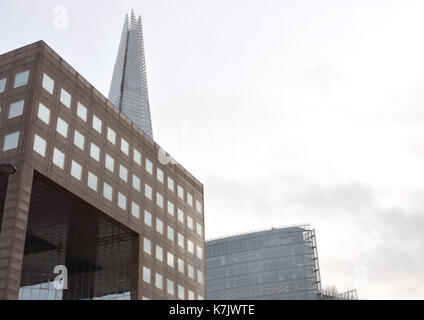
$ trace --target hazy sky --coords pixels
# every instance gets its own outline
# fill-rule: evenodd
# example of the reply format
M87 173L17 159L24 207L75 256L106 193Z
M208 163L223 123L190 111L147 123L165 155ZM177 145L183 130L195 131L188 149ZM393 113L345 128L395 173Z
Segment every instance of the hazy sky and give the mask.
M356 288L362 299L424 299L424 293L424 208L424 40L424 1L344 0L282 0L268 1L227 0L63 1L0 1L0 53L5 52L38 40L44 40L107 97L125 12L132 8L143 15L149 91L155 140L205 185L206 234L208 238L278 226L307 223L316 229L323 286L335 285L341 290ZM67 9L68 25L58 18L63 9L62 4Z

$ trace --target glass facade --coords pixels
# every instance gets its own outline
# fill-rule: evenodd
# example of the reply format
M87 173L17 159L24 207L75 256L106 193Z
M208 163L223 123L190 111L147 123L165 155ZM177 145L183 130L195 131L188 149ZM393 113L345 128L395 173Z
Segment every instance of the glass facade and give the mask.
M267 231L224 238L210 241L206 243L206 261L207 299L214 300L316 300L320 291L320 280L314 231L306 227L293 227L281 229L274 229Z

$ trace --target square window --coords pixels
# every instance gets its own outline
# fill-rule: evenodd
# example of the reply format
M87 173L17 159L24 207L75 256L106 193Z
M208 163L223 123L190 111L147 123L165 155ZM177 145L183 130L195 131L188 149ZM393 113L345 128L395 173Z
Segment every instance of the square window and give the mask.
M141 166L142 165L141 158L141 154L138 150L134 149L134 151L133 158L135 163Z
M133 175L132 181L132 185L135 190L139 192L141 191L141 182L139 178L135 175Z
M45 73L43 75L42 86L46 91L52 95L54 91L54 80L51 78Z
M144 252L150 255L152 254L152 243L149 239L145 238L144 239Z
M153 200L152 197L153 196L152 193L152 187L147 184L145 186L145 197L151 200Z
M161 276L158 272L157 274L156 272L155 283L156 288L157 288L162 290L163 288L163 279L162 274Z
M97 192L98 183L98 179L97 176L90 172L88 174L87 186L88 185L90 189Z
M149 284L151 283L151 270L149 268L145 267L143 267L143 281Z
M94 130L98 132L100 134L102 134L102 122L97 116L93 115L93 122L92 126Z
M203 236L203 229L201 224L199 223L197 223L196 227L197 233L199 236Z
M110 171L113 173L114 171L114 166L115 166L114 164L115 162L113 158L107 154L106 153L105 162L105 167Z
M146 170L149 174L153 175L153 165L151 161L147 159L145 161Z
M156 245L156 259L162 262L163 262L163 251L162 247L161 247L158 245Z
M189 229L194 230L194 227L193 218L189 216L187 216L187 225Z
M167 293L170 295L174 295L174 283L173 281L168 279L167 282Z
M125 139L121 138L121 150L124 154L128 156L129 154L129 145L127 141Z
M187 202L192 208L193 206L193 196L189 193L187 193Z
M164 206L163 200L163 196L159 193L157 193L156 201L158 206L161 208L165 207Z
M34 140L33 150L42 156L45 157L47 144L46 140L37 135L35 135Z
M103 194L104 198L110 201L114 200L113 199L113 189L109 184L105 183L104 182Z
M118 193L118 207L124 210L125 212L127 209L127 197L122 194L119 191Z
M200 214L202 214L202 203L200 201L196 200L196 211Z
M7 79L5 78L1 79L0 80L0 93L3 93L5 90Z
M164 181L164 174L162 170L158 168L157 169L157 178L160 183L163 183Z
M27 85L28 84L29 76L29 70L16 74L13 88L16 88Z
M146 210L144 212L144 223L150 227L152 227L152 214Z
M163 235L164 231L164 226L162 220L161 221L158 217L156 220L156 231L161 234Z
M7 135L5 136L3 146L3 151L8 151L14 149L18 147L20 133L19 131Z
M140 209L139 205L134 202L132 202L132 210L131 212L134 217L138 219L138 217L139 219Z
M108 141L114 145L116 144L116 133L115 131L108 127L107 136Z
M65 158L65 154L56 148L54 148L53 157L53 163L58 167L63 170L64 168Z
M168 189L172 191L173 193L174 191L174 180L171 178L169 177L167 178L168 182Z
M87 109L84 105L79 102L78 101L77 108L77 116L85 122L87 121Z
M167 255L167 263L169 267L174 268L174 255L172 253L168 252Z
M41 103L39 103L38 114L38 118L42 121L47 125L51 124L50 123L50 113L51 115L50 109L49 109L44 105Z
M76 161L72 161L71 168L71 175L78 180L81 181L82 175L82 166L78 163Z
M66 90L62 88L61 90L60 99L61 103L66 106L66 107L70 109L71 107L71 96Z
M179 184L178 187L178 197L184 200L184 190Z
M183 225L184 223L184 212L180 209L178 207L178 221L180 221Z
M184 300L185 298L185 288L183 286L179 285L178 286L178 299Z
M119 175L121 180L125 181L123 182L128 182L128 169L122 165L120 165Z
M167 229L167 236L170 241L174 241L174 229L172 227L168 226Z
M183 260L179 258L178 259L178 271L183 274L185 274L185 264Z
M23 113L24 108L25 100L21 100L10 104L9 109L8 119L12 119L21 116Z
M184 249L184 236L180 233L178 233L178 245L182 248Z
M172 216L174 216L174 204L172 202L168 201L167 205L168 213L169 214Z
M85 142L85 138L81 133L76 130L75 129L74 138L74 143L77 147L83 151L84 151Z
M65 138L68 138L68 123L63 120L59 117L58 117L56 129L57 132Z
M91 158L92 158L98 162L100 162L100 148L98 146L91 142L90 153Z

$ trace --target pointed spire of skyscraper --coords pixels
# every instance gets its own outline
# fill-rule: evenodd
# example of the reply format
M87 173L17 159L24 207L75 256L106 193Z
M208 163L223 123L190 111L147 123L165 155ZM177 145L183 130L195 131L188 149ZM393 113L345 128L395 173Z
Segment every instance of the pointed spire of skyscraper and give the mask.
M132 9L130 17L126 14L120 43L115 66L109 94L109 100L118 108L144 132L153 139L150 109L148 94L147 78L145 60L143 32L141 15L137 20L133 10Z

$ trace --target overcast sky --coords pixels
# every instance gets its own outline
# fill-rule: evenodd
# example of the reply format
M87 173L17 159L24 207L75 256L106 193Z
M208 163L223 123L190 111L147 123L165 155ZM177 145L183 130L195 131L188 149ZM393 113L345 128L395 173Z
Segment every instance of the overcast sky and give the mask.
M150 100L155 140L205 185L206 234L208 238L272 227L308 223L316 229L323 286L336 285L340 290L357 289L360 297L366 299L424 299L424 293L424 206L424 18L424 0L273 0L205 0L85 1L16 0L0 2L0 54L41 39L45 41L107 97L125 13L132 8L143 17ZM63 24L63 7L67 10L68 24Z

